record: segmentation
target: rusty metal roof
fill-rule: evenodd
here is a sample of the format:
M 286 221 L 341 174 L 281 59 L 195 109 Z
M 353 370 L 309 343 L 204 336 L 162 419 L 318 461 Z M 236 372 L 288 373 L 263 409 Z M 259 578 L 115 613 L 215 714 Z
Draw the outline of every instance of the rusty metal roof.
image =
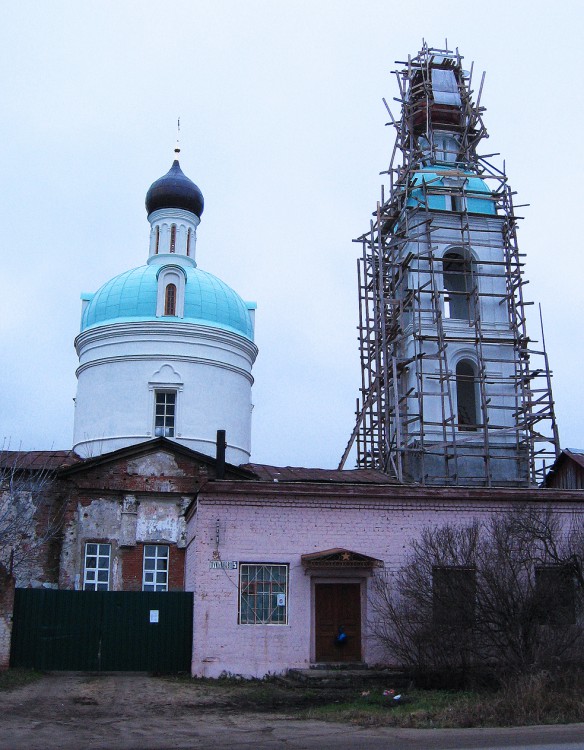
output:
M 568 456 L 576 463 L 580 466 L 584 468 L 584 450 L 580 449 L 564 449 L 563 452 Z
M 239 468 L 251 471 L 261 480 L 267 481 L 296 482 L 312 482 L 366 484 L 398 484 L 396 480 L 381 471 L 370 469 L 343 470 L 296 467 L 280 467 L 262 464 L 248 463 Z
M 43 451 L 18 451 L 4 450 L 0 452 L 0 469 L 35 471 L 40 471 L 47 470 L 52 471 L 71 466 L 83 460 L 73 451 L 53 451 L 49 450 Z

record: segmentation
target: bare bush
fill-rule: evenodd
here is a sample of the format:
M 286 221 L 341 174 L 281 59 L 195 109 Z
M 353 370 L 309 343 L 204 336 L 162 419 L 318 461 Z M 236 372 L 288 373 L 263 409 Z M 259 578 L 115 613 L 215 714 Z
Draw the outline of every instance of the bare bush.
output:
M 48 454 L 30 453 L 22 451 L 13 451 L 2 448 L 0 452 L 0 562 L 11 572 L 38 549 L 54 538 L 62 526 L 64 509 L 63 503 L 55 503 L 51 497 L 55 479 L 55 468 L 49 465 Z
M 395 576 L 376 576 L 372 601 L 374 632 L 385 646 L 391 659 L 420 673 L 457 676 L 463 681 L 476 670 L 502 675 L 532 673 L 542 669 L 555 670 L 563 665 L 581 662 L 584 642 L 584 627 L 582 610 L 584 533 L 582 522 L 573 517 L 566 526 L 560 515 L 549 509 L 523 507 L 509 513 L 493 515 L 488 521 L 464 526 L 449 525 L 424 529 L 419 539 L 413 542 L 406 563 Z

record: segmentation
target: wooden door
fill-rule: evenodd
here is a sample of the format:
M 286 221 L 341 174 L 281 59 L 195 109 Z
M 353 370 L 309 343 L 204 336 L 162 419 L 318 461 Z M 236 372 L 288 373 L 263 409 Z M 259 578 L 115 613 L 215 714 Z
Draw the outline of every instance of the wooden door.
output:
M 361 592 L 359 583 L 333 583 L 331 584 L 315 584 L 315 661 L 320 662 L 361 662 Z M 346 638 L 339 641 L 338 637 L 340 632 L 344 632 Z

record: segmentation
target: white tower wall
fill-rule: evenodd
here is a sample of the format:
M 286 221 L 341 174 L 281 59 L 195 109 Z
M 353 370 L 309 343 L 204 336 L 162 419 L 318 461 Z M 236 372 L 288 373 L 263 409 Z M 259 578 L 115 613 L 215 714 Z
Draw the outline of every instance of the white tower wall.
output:
M 215 455 L 216 431 L 225 428 L 227 441 L 226 460 L 236 465 L 248 462 L 251 450 L 251 388 L 253 381 L 251 371 L 257 352 L 255 345 L 241 336 L 207 326 L 165 322 L 112 324 L 85 331 L 78 336 L 75 343 L 80 360 L 74 426 L 74 450 L 83 456 L 94 456 L 155 437 L 155 395 L 158 390 L 176 393 L 175 441 L 208 455 Z

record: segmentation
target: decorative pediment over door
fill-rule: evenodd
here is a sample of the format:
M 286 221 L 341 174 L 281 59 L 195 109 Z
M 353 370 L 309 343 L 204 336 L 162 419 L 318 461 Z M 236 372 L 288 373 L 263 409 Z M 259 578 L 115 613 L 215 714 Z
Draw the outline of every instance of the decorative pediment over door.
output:
M 342 548 L 335 548 L 319 552 L 307 554 L 301 556 L 302 564 L 307 570 L 332 568 L 353 569 L 357 568 L 364 569 L 370 569 L 384 566 L 383 561 L 357 552 Z

